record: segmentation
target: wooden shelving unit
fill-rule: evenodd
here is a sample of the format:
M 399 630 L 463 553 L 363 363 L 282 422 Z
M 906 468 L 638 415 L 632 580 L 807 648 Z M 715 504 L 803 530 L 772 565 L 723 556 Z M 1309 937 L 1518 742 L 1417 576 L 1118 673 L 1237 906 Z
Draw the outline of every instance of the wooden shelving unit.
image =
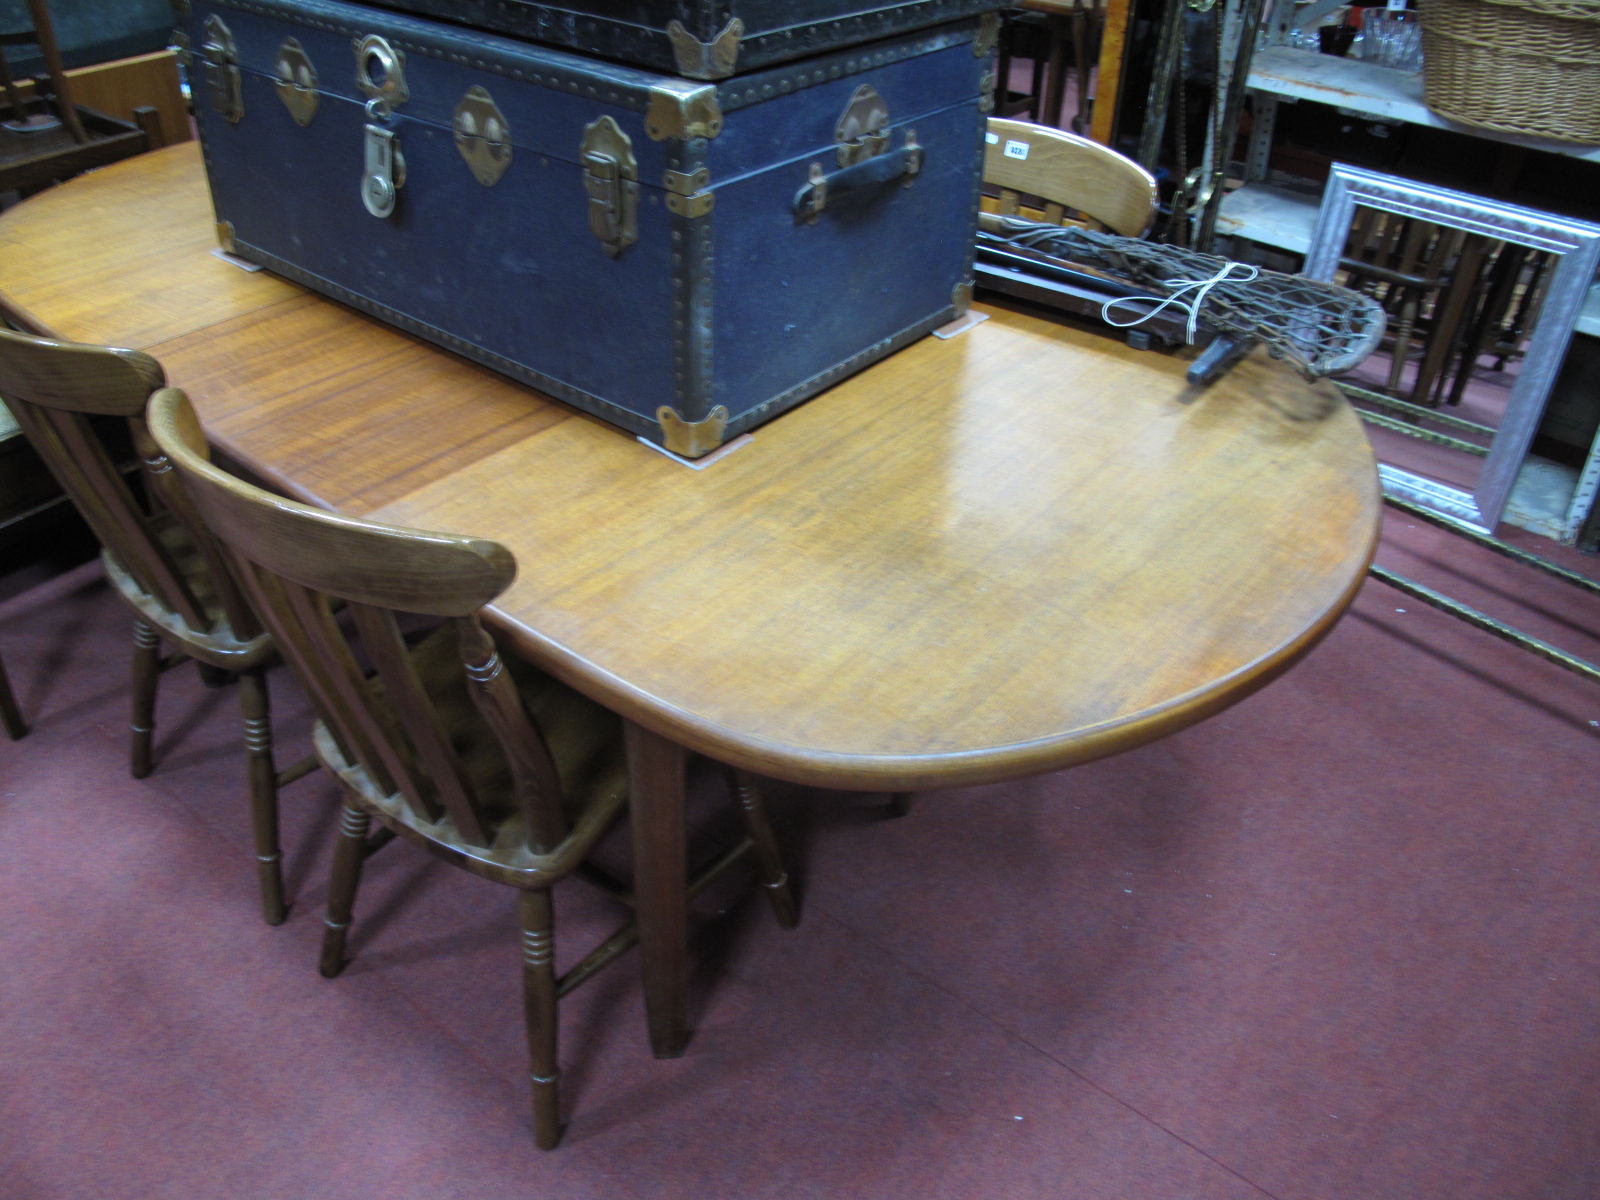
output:
M 1600 162 L 1600 148 L 1494 132 L 1443 118 L 1423 104 L 1421 75 L 1305 50 L 1274 46 L 1256 52 L 1248 82 L 1253 97 L 1255 121 L 1246 166 L 1246 184 L 1222 199 L 1217 226 L 1219 236 L 1237 237 L 1299 255 L 1308 250 L 1320 205 L 1319 197 L 1265 183 L 1278 103 L 1311 102 L 1329 105 L 1348 115 L 1376 121 L 1403 123 L 1442 129 L 1591 162 Z M 1569 534 L 1567 516 L 1582 476 L 1593 476 L 1600 465 L 1594 455 L 1584 472 L 1530 455 L 1519 477 L 1503 519 L 1510 524 L 1559 539 Z M 1575 328 L 1579 334 L 1600 338 L 1600 286 L 1596 285 Z

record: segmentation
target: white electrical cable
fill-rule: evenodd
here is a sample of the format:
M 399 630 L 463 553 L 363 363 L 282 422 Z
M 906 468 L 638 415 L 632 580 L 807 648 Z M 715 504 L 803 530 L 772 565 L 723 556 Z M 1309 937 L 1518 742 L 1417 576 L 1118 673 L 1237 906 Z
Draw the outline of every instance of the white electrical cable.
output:
M 1201 307 L 1209 291 L 1216 285 L 1229 279 L 1235 267 L 1247 273 L 1236 278 L 1240 283 L 1256 279 L 1260 274 L 1258 267 L 1236 262 L 1227 262 L 1216 274 L 1208 279 L 1189 280 L 1173 279 L 1161 281 L 1161 286 L 1176 288 L 1153 309 L 1127 322 L 1115 321 L 1110 314 L 1116 306 L 1126 303 L 1156 301 L 1158 297 L 1125 297 L 1108 301 L 1101 306 L 1101 317 L 1107 323 L 1118 328 L 1131 328 L 1151 319 L 1172 304 L 1188 313 L 1186 344 L 1194 344 L 1197 324 Z M 1183 295 L 1192 289 L 1199 289 L 1191 301 L 1182 299 Z

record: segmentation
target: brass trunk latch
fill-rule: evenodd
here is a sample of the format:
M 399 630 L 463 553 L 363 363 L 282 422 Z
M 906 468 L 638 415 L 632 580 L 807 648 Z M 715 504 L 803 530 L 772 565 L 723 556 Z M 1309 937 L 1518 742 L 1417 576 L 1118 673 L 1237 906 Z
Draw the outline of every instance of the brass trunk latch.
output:
M 404 158 L 399 149 L 398 137 L 393 131 L 369 122 L 365 127 L 364 154 L 364 171 L 362 183 L 362 199 L 367 210 L 376 217 L 385 218 L 394 212 L 398 189 L 403 186 L 405 178 Z
M 837 155 L 840 168 L 845 168 L 881 154 L 888 148 L 890 115 L 887 103 L 871 85 L 861 85 L 854 93 L 836 127 L 835 139 L 839 144 Z
M 603 116 L 586 127 L 579 157 L 583 170 L 591 229 L 608 257 L 617 258 L 623 249 L 637 241 L 638 173 L 631 141 L 610 116 Z
M 278 95 L 295 122 L 302 127 L 308 126 L 318 110 L 319 96 L 317 91 L 318 75 L 313 65 L 298 40 L 290 36 L 280 47 L 276 62 Z
M 377 34 L 352 41 L 356 62 L 355 78 L 359 89 L 369 97 L 366 106 L 368 121 L 364 128 L 364 167 L 361 190 L 364 207 L 375 217 L 386 218 L 394 212 L 398 191 L 405 183 L 405 162 L 396 132 L 382 124 L 391 118 L 393 108 L 410 99 L 404 72 L 405 56 Z
M 207 18 L 204 26 L 205 40 L 199 50 L 205 61 L 204 71 L 210 105 L 230 122 L 237 123 L 243 116 L 242 77 L 238 63 L 236 43 L 228 27 L 219 16 L 214 14 Z
M 493 186 L 508 168 L 512 159 L 512 145 L 508 122 L 485 88 L 475 85 L 470 87 L 456 107 L 453 122 L 455 144 L 478 182 L 486 187 Z

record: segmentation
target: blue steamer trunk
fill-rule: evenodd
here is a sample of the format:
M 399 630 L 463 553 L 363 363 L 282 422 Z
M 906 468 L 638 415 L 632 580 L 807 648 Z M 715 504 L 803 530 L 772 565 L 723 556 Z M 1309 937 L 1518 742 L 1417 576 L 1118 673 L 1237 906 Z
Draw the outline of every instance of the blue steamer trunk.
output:
M 200 131 L 221 239 L 239 255 L 694 458 L 957 317 L 968 302 L 991 59 L 973 19 L 713 84 L 661 76 L 512 40 L 332 0 L 195 0 L 187 20 Z
M 1005 7 L 1009 0 L 654 0 L 560 0 L 555 5 L 533 0 L 362 0 L 369 3 L 553 45 L 634 65 L 697 79 L 716 79 L 883 38 Z

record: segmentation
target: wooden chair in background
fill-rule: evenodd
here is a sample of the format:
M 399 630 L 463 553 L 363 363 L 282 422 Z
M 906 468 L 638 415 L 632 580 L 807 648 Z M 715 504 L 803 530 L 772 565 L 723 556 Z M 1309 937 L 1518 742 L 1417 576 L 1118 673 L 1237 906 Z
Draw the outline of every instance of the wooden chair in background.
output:
M 32 28 L 0 34 L 0 98 L 10 119 L 0 120 L 0 194 L 15 191 L 25 196 L 80 173 L 187 138 L 187 117 L 182 107 L 175 60 L 169 54 L 144 56 L 155 70 L 167 73 L 156 104 L 129 105 L 121 119 L 82 105 L 84 93 L 103 103 L 125 93 L 122 88 L 108 88 L 113 63 L 68 73 L 64 68 L 46 0 L 27 0 Z M 46 67 L 46 75 L 20 84 L 12 78 L 4 56 L 5 47 L 37 44 Z M 171 123 L 182 126 L 164 134 L 160 107 L 167 107 Z
M 1149 230 L 1157 212 L 1157 183 L 1138 163 L 1090 139 L 1057 129 L 1009 119 L 989 119 L 983 183 L 1000 189 L 997 210 L 1001 215 L 1019 215 L 1024 195 L 1044 200 L 1043 221 L 1062 224 L 1073 212 L 1125 236 L 1142 238 Z
M 627 808 L 633 725 L 512 655 L 502 659 L 478 614 L 510 584 L 517 568 L 511 553 L 498 543 L 341 517 L 265 493 L 209 464 L 204 434 L 184 393 L 166 388 L 151 400 L 150 430 L 214 535 L 229 551 L 237 576 L 323 717 L 313 736 L 318 755 L 348 793 L 333 870 L 320 970 L 329 978 L 340 972 L 363 860 L 395 834 L 472 873 L 520 889 L 525 1007 L 536 1141 L 547 1150 L 559 1141 L 556 1001 L 638 941 L 632 921 L 558 980 L 555 974 L 550 888 L 578 870 L 630 905 L 633 897 L 583 860 Z M 787 928 L 796 924 L 794 901 L 754 779 L 729 771 L 748 835 L 690 883 L 690 896 L 752 849 L 776 917 Z M 341 600 L 376 675 L 369 680 L 333 619 L 330 597 Z M 396 612 L 444 620 L 414 647 L 402 637 Z M 385 828 L 369 839 L 372 816 Z
M 1066 49 L 1071 42 L 1077 98 L 1076 114 L 1072 119 L 1073 132 L 1084 133 L 1089 127 L 1092 101 L 1088 94 L 1090 74 L 1098 53 L 1099 31 L 1104 22 L 1104 13 L 1096 8 L 1093 0 L 1023 0 L 1002 14 L 995 115 L 1003 118 L 1026 112 L 1031 121 L 1055 127 L 1061 120 L 1066 92 L 1067 67 Z M 1030 92 L 1017 94 L 1010 89 L 1012 62 L 1019 57 L 1032 61 Z
M 187 658 L 194 659 L 211 684 L 225 682 L 229 672 L 238 672 L 256 852 L 264 916 L 270 925 L 285 919 L 277 811 L 277 789 L 317 768 L 312 757 L 279 774 L 274 766 L 265 668 L 276 652 L 239 590 L 221 554 L 161 460 L 144 422 L 147 400 L 166 383 L 161 366 L 141 352 L 57 342 L 0 329 L 0 393 L 33 446 L 101 542 L 107 579 L 135 612 L 135 647 L 132 675 L 131 772 L 138 779 L 151 772 L 155 703 L 160 673 Z M 151 510 L 143 509 L 89 427 L 90 416 L 125 417 L 142 461 Z M 164 661 L 160 656 L 163 637 L 180 651 Z
M 1133 160 L 1086 138 L 1057 129 L 1001 118 L 989 119 L 984 175 L 985 195 L 974 271 L 978 286 L 1104 323 L 1104 304 L 1124 297 L 1147 295 L 1147 289 L 1115 281 L 1102 272 L 1078 268 L 1004 240 L 1006 217 L 1111 230 L 1124 237 L 1141 238 L 1148 234 L 1157 213 L 1157 186 L 1153 177 Z M 1153 337 L 1172 345 L 1186 337 L 1182 316 L 1162 312 L 1133 329 L 1118 329 L 1131 345 L 1147 349 Z
M 82 145 L 90 140 L 72 100 L 47 0 L 26 0 L 32 28 L 13 32 L 0 33 L 0 82 L 4 85 L 7 100 L 12 109 L 12 120 L 19 129 L 30 131 L 42 130 L 55 123 L 63 126 L 73 141 Z M 58 105 L 59 116 L 53 117 L 46 114 L 27 114 L 24 110 L 19 91 L 5 62 L 4 47 L 36 45 L 45 64 L 47 75 Z

